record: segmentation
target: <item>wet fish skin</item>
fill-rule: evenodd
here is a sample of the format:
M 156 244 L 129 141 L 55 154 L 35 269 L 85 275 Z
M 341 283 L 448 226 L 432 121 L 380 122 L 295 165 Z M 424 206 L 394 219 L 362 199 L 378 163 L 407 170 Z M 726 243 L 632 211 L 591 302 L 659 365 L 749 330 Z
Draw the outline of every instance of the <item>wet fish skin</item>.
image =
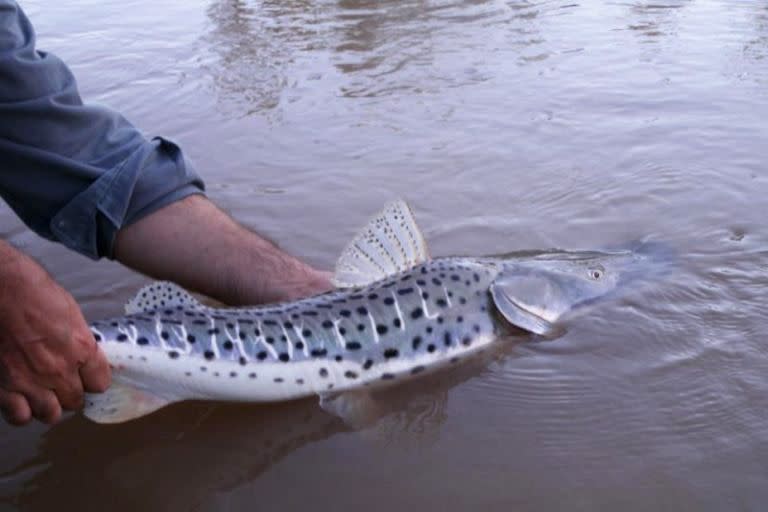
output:
M 504 328 L 490 313 L 493 307 L 488 289 L 501 268 L 484 260 L 468 258 L 445 258 L 432 260 L 369 286 L 333 292 L 290 303 L 252 308 L 215 308 L 174 306 L 172 295 L 168 297 L 168 306 L 154 311 L 94 322 L 90 328 L 116 370 L 116 378 L 141 387 L 152 382 L 152 391 L 176 400 L 198 398 L 207 399 L 261 401 L 283 400 L 327 392 L 387 383 L 450 363 L 493 341 Z M 161 287 L 155 293 L 173 294 L 174 290 Z

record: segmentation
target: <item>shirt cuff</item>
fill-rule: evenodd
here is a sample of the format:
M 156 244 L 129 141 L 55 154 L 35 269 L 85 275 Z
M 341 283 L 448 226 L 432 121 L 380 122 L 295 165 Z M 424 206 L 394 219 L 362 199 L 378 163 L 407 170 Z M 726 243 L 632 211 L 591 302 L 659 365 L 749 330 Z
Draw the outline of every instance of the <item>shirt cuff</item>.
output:
M 114 241 L 118 230 L 150 214 L 167 205 L 190 195 L 204 193 L 204 184 L 177 145 L 166 139 L 158 137 L 141 145 L 120 164 L 107 171 L 65 205 L 51 220 L 50 229 L 55 238 L 66 246 L 93 259 L 104 257 L 113 258 Z

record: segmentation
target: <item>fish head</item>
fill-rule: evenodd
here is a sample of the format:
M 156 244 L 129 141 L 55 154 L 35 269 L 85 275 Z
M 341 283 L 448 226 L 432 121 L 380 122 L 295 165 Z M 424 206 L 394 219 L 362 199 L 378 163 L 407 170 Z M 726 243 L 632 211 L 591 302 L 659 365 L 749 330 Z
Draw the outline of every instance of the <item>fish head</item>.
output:
M 630 249 L 603 252 L 591 251 L 574 252 L 550 251 L 539 253 L 508 255 L 502 257 L 500 271 L 490 288 L 495 305 L 500 312 L 511 324 L 538 334 L 549 334 L 557 322 L 576 312 L 584 312 L 587 307 L 627 289 L 629 284 L 657 276 L 662 272 L 671 255 L 662 245 L 644 243 Z

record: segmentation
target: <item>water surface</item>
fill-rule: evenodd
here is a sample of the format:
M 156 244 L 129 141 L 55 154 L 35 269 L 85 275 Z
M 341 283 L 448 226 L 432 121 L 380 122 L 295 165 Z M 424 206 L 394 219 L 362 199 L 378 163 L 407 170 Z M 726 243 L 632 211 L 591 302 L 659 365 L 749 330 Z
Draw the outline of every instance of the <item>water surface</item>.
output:
M 120 110 L 149 135 L 162 134 L 181 143 L 206 179 L 210 197 L 238 219 L 316 265 L 329 269 L 348 238 L 386 201 L 399 196 L 409 199 L 436 255 L 480 254 L 542 248 L 597 249 L 642 239 L 672 246 L 681 259 L 675 274 L 571 321 L 562 337 L 548 343 L 508 340 L 496 359 L 406 387 L 393 401 L 394 413 L 369 432 L 352 432 L 318 409 L 314 400 L 271 406 L 183 404 L 129 424 L 103 428 L 74 415 L 55 427 L 0 428 L 0 508 L 48 511 L 64 503 L 85 510 L 367 509 L 518 510 L 761 510 L 768 497 L 768 315 L 764 306 L 768 281 L 768 174 L 768 1 L 690 0 L 603 2 L 488 0 L 195 0 L 157 3 L 146 0 L 27 1 L 23 4 L 40 34 L 40 47 L 59 54 L 74 70 L 85 98 Z M 114 314 L 146 279 L 109 262 L 91 263 L 29 233 L 4 206 L 0 214 L 0 233 L 40 260 L 76 297 L 90 320 Z

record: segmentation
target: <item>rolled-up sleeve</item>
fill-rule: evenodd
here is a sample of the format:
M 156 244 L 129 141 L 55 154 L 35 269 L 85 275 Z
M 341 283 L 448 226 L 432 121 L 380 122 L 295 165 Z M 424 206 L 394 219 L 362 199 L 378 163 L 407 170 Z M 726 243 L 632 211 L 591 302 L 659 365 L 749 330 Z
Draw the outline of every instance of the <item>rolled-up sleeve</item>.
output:
M 164 138 L 147 139 L 121 115 L 103 107 L 83 105 L 73 75 L 60 59 L 52 55 L 35 49 L 35 35 L 31 24 L 16 2 L 9 0 L 0 0 L 0 195 L 28 226 L 38 234 L 92 258 L 111 257 L 115 235 L 119 229 L 166 205 L 190 195 L 203 193 L 204 185 L 178 146 Z

